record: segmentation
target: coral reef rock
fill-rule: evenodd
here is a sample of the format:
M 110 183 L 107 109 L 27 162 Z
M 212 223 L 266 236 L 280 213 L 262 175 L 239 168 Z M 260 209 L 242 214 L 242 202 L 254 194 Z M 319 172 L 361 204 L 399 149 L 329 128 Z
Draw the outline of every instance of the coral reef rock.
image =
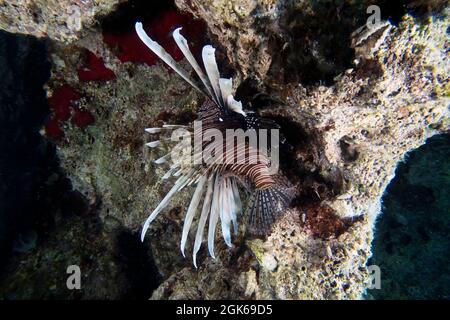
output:
M 175 0 L 179 9 L 206 23 L 211 43 L 217 48 L 218 59 L 225 69 L 234 71 L 241 85 L 238 89 L 246 105 L 279 122 L 286 141 L 281 167 L 298 187 L 299 197 L 267 239 L 247 239 L 241 233 L 230 249 L 217 240 L 218 259 L 208 258 L 204 245 L 199 254 L 199 270 L 193 269 L 189 254 L 185 260 L 178 250 L 187 197 L 185 191 L 153 222 L 143 246 L 147 246 L 162 282 L 152 295 L 151 299 L 359 299 L 371 281 L 367 267 L 376 218 L 380 211 L 380 199 L 396 168 L 407 152 L 420 146 L 433 134 L 449 131 L 449 99 L 448 20 L 433 16 L 419 20 L 405 13 L 397 23 L 383 22 L 376 31 L 360 28 L 367 17 L 364 2 L 340 9 L 341 20 L 328 18 L 328 1 L 300 1 L 296 2 L 263 0 L 219 1 Z M 63 169 L 77 190 L 93 205 L 106 233 L 110 221 L 136 235 L 145 218 L 167 192 L 170 185 L 159 180 L 165 171 L 150 161 L 155 155 L 143 146 L 149 139 L 143 129 L 165 122 L 184 124 L 194 119 L 193 112 L 204 99 L 159 62 L 152 65 L 120 61 L 113 49 L 103 41 L 101 30 L 92 28 L 96 17 L 112 10 L 116 1 L 78 1 L 84 18 L 81 31 L 71 31 L 66 24 L 65 9 L 71 2 L 57 2 L 53 5 L 37 3 L 24 5 L 1 4 L 0 27 L 11 32 L 22 32 L 51 38 L 52 75 L 47 85 L 49 100 L 61 90 L 71 90 L 71 101 L 54 100 L 53 113 L 56 125 L 47 127 L 42 132 L 55 141 Z M 99 71 L 102 75 L 80 80 L 78 70 Z M 263 102 L 254 99 L 254 91 L 266 93 L 270 97 Z M 323 25 L 323 32 L 317 32 L 318 20 Z
M 98 1 L 90 0 L 64 0 L 60 1 L 56 0 L 35 1 L 31 0 L 0 1 L 0 28 L 9 32 L 16 33 L 29 34 L 38 37 L 48 37 L 52 39 L 68 43 L 76 40 L 84 35 L 98 22 L 97 18 L 111 12 L 121 0 L 102 0 Z

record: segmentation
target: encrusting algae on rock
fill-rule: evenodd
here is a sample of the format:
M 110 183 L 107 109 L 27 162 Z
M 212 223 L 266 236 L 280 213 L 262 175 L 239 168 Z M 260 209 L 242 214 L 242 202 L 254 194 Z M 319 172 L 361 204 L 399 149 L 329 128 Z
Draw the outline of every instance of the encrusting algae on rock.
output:
M 331 58 L 326 55 L 325 35 L 316 38 L 311 33 L 318 20 L 332 30 L 337 22 L 327 18 L 326 4 L 301 1 L 292 8 L 282 1 L 273 6 L 271 1 L 247 1 L 238 1 L 231 8 L 222 2 L 204 1 L 176 1 L 178 6 L 206 23 L 211 41 L 217 48 L 216 57 L 225 75 L 234 70 L 236 97 L 262 116 L 277 122 L 286 141 L 282 146 L 280 168 L 296 188 L 297 195 L 284 215 L 274 225 L 267 239 L 251 239 L 239 231 L 231 249 L 222 240 L 215 243 L 217 260 L 209 258 L 204 247 L 197 252 L 198 271 L 175 250 L 181 242 L 184 213 L 194 191 L 178 193 L 159 218 L 152 222 L 143 246 L 161 277 L 159 286 L 152 294 L 152 299 L 360 299 L 370 281 L 367 263 L 370 256 L 374 223 L 380 211 L 381 195 L 392 178 L 397 162 L 403 160 L 406 153 L 424 143 L 434 133 L 449 131 L 448 60 L 448 20 L 432 17 L 420 21 L 406 14 L 396 23 L 384 22 L 386 32 L 376 33 L 371 41 L 350 40 L 350 34 L 362 25 L 343 19 L 349 40 L 336 47 L 347 46 L 349 66 L 345 61 L 335 68 L 328 69 Z M 70 46 L 52 40 L 50 51 L 53 67 L 48 87 L 49 97 L 66 83 L 81 95 L 70 102 L 68 119 L 78 110 L 90 112 L 96 121 L 80 129 L 71 120 L 59 120 L 60 128 L 64 134 L 56 143 L 62 166 L 76 189 L 85 197 L 100 221 L 101 234 L 111 237 L 119 230 L 127 230 L 137 239 L 148 210 L 152 210 L 170 190 L 170 185 L 161 181 L 166 171 L 148 160 L 156 154 L 145 145 L 151 134 L 143 135 L 144 128 L 158 128 L 165 124 L 188 125 L 197 118 L 195 112 L 203 103 L 204 97 L 177 75 L 158 63 L 150 65 L 120 60 L 119 47 L 113 47 L 104 42 L 101 29 L 82 29 Z M 116 76 L 106 81 L 79 82 L 77 70 L 87 70 L 86 49 L 100 59 Z M 305 76 L 308 70 L 303 63 L 310 60 L 314 70 L 329 77 L 326 84 L 314 82 L 318 74 Z M 301 43 L 291 42 L 297 35 L 312 48 L 306 55 Z M 355 5 L 348 8 L 364 19 L 366 12 Z M 180 58 L 178 64 L 185 70 L 190 70 L 188 60 Z M 187 28 L 182 23 L 166 31 L 167 35 L 177 27 Z M 192 252 L 191 242 L 186 240 L 186 248 Z M 33 262 L 33 252 L 24 264 Z M 185 34 L 188 39 L 195 38 L 194 34 Z M 127 32 L 134 31 L 130 23 Z M 248 40 L 256 38 L 254 45 Z

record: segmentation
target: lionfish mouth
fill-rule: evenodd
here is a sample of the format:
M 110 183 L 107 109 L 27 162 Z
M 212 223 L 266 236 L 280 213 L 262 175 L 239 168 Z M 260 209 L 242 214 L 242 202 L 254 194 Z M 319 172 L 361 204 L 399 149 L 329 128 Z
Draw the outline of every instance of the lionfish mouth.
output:
M 139 37 L 147 47 L 193 87 L 206 96 L 206 100 L 197 110 L 198 118 L 191 127 L 165 124 L 162 128 L 148 128 L 144 130 L 151 134 L 163 134 L 168 132 L 172 134 L 172 142 L 181 140 L 169 153 L 154 161 L 157 164 L 169 164 L 170 168 L 162 178 L 178 177 L 171 189 L 148 217 L 144 223 L 141 235 L 142 242 L 151 223 L 175 195 L 187 185 L 196 185 L 185 216 L 180 247 L 183 256 L 188 235 L 198 211 L 200 211 L 193 249 L 193 264 L 197 268 L 196 256 L 201 246 L 206 225 L 208 221 L 208 247 L 210 255 L 215 259 L 214 246 L 216 228 L 220 220 L 222 234 L 226 244 L 231 248 L 231 225 L 236 236 L 238 228 L 237 217 L 243 213 L 239 185 L 243 186 L 250 195 L 247 208 L 247 228 L 250 233 L 267 236 L 273 224 L 289 205 L 295 194 L 295 190 L 278 171 L 278 125 L 272 121 L 244 111 L 241 102 L 234 99 L 233 92 L 232 79 L 221 78 L 215 58 L 215 49 L 210 45 L 204 46 L 202 51 L 203 69 L 197 62 L 190 50 L 187 41 L 180 33 L 181 27 L 172 32 L 174 40 L 194 70 L 199 81 L 194 81 L 157 42 L 153 41 L 145 32 L 141 23 L 137 21 L 135 28 Z M 156 148 L 170 143 L 168 139 L 161 138 L 146 144 L 149 148 Z M 271 137 L 268 144 L 268 131 Z M 192 137 L 194 141 L 192 149 Z

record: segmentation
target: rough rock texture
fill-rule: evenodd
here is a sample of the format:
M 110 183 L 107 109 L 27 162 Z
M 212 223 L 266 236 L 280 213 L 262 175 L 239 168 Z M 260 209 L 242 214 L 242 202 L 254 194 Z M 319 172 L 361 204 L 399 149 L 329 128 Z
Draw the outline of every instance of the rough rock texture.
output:
M 268 37 L 260 30 L 254 27 L 254 23 L 264 19 L 264 23 L 270 24 L 277 20 L 279 10 L 275 1 L 257 1 L 251 0 L 234 2 L 226 1 L 188 1 L 178 0 L 176 5 L 183 10 L 188 10 L 196 16 L 201 18 L 208 22 L 211 33 L 217 37 L 217 43 L 221 43 L 223 47 L 226 51 L 227 59 L 233 62 L 239 75 L 244 79 L 251 75 L 263 79 L 269 69 L 272 59 L 272 57 L 268 51 Z
M 450 187 L 450 135 L 437 135 L 427 140 L 426 144 L 408 154 L 407 161 L 400 163 L 396 170 L 396 177 L 389 185 L 383 197 L 383 205 L 382 214 L 377 222 L 375 238 L 372 244 L 373 252 L 370 263 L 379 265 L 383 271 L 381 290 L 368 290 L 368 296 L 373 299 L 448 299 L 450 295 L 450 288 L 448 288 L 450 267 L 450 241 L 448 234 L 450 206 L 448 194 Z
M 330 163 L 340 168 L 344 173 L 347 186 L 344 193 L 325 202 L 341 217 L 355 217 L 363 214 L 362 219 L 337 238 L 329 241 L 314 240 L 300 227 L 302 223 L 294 223 L 288 218 L 280 223 L 266 242 L 250 242 L 249 246 L 262 265 L 258 275 L 251 271 L 241 274 L 230 287 L 252 287 L 247 293 L 254 293 L 256 298 L 359 298 L 368 279 L 365 267 L 370 251 L 374 220 L 380 209 L 380 196 L 393 175 L 397 162 L 403 159 L 406 152 L 419 146 L 431 135 L 438 130 L 449 130 L 448 115 L 448 57 L 446 53 L 448 42 L 446 33 L 448 22 L 436 20 L 424 25 L 416 25 L 410 16 L 406 16 L 397 28 L 392 26 L 377 49 L 373 60 L 361 56 L 359 65 L 339 76 L 333 86 L 306 88 L 299 85 L 285 87 L 283 95 L 287 97 L 289 108 L 287 112 L 295 118 L 297 112 L 304 112 L 314 115 L 325 142 L 323 152 Z M 177 281 L 185 284 L 186 298 L 191 284 L 185 270 Z M 287 215 L 294 220 L 303 214 L 301 206 Z M 204 281 L 205 287 L 210 282 L 212 276 Z M 279 262 L 274 268 L 274 260 Z M 180 291 L 176 290 L 178 298 Z
M 9 32 L 33 35 L 37 37 L 48 37 L 52 39 L 68 43 L 80 38 L 88 32 L 97 22 L 98 17 L 108 13 L 122 1 L 118 0 L 99 0 L 101 1 L 87 0 L 17 0 L 11 1 L 3 0 L 0 3 L 0 28 Z
M 305 223 L 309 220 L 308 211 L 300 206 L 287 215 L 265 242 L 249 241 L 248 245 L 260 263 L 258 273 L 251 269 L 227 280 L 232 288 L 241 287 L 245 294 L 239 297 L 274 298 L 359 298 L 369 280 L 366 268 L 366 262 L 371 253 L 370 246 L 373 236 L 373 226 L 375 218 L 380 210 L 380 198 L 387 184 L 393 176 L 397 162 L 403 159 L 406 152 L 423 144 L 426 138 L 436 132 L 449 130 L 448 38 L 446 34 L 449 23 L 438 19 L 419 25 L 409 15 L 397 26 L 385 25 L 381 32 L 372 34 L 369 40 L 360 45 L 357 66 L 338 76 L 333 86 L 327 87 L 320 86 L 305 88 L 300 85 L 286 86 L 280 94 L 287 99 L 289 117 L 298 117 L 302 113 L 312 114 L 316 121 L 315 128 L 323 135 L 324 143 L 322 151 L 329 163 L 340 168 L 345 177 L 345 192 L 325 201 L 320 205 L 329 205 L 340 217 L 363 217 L 349 229 L 330 241 L 314 240 L 298 220 L 306 210 Z M 186 293 L 185 297 L 190 297 L 192 283 L 190 279 L 197 278 L 196 272 L 184 270 L 161 286 L 176 286 L 176 297 L 180 297 L 180 285 Z M 212 18 L 208 9 L 207 22 L 220 30 L 222 23 L 229 17 Z M 239 52 L 240 44 L 231 43 L 228 52 Z M 202 288 L 209 284 L 214 274 L 204 280 Z M 201 274 L 210 273 L 209 268 L 200 269 Z M 153 298 L 166 297 L 157 291 Z M 202 17 L 203 11 L 194 7 L 198 15 Z M 363 39 L 372 32 L 363 32 Z
M 374 222 L 380 210 L 380 198 L 397 165 L 408 151 L 418 147 L 432 134 L 449 130 L 449 74 L 447 21 L 434 18 L 419 22 L 406 14 L 398 25 L 384 24 L 378 32 L 362 29 L 353 36 L 354 55 L 350 33 L 363 24 L 365 13 L 363 3 L 350 8 L 361 15 L 345 22 L 345 31 L 336 39 L 314 33 L 317 13 L 330 31 L 337 27 L 335 19 L 326 20 L 325 1 L 310 6 L 307 1 L 300 1 L 294 8 L 285 2 L 243 0 L 234 2 L 176 1 L 179 7 L 206 21 L 214 45 L 224 53 L 220 62 L 234 70 L 242 85 L 238 91 L 249 106 L 279 122 L 287 142 L 282 151 L 282 168 L 298 189 L 299 195 L 292 207 L 267 239 L 247 239 L 242 229 L 231 250 L 225 247 L 219 233 L 216 243 L 218 259 L 210 259 L 204 247 L 199 254 L 199 270 L 193 268 L 190 259 L 183 259 L 178 249 L 182 223 L 189 193 L 183 192 L 152 225 L 143 246 L 153 254 L 153 262 L 164 282 L 152 294 L 153 299 L 201 298 L 346 299 L 360 298 L 369 281 L 366 263 L 371 254 Z M 42 132 L 55 141 L 63 168 L 77 190 L 81 192 L 100 219 L 99 227 L 107 233 L 122 227 L 135 235 L 147 215 L 170 188 L 170 184 L 159 181 L 165 170 L 149 161 L 156 156 L 143 147 L 149 138 L 142 129 L 161 122 L 185 124 L 194 119 L 193 111 L 204 99 L 160 63 L 151 66 L 129 62 L 122 63 L 114 54 L 114 50 L 103 43 L 102 35 L 94 30 L 88 30 L 69 46 L 54 40 L 50 49 L 53 68 L 47 91 L 54 115 L 59 117 L 56 128 L 49 125 Z M 91 68 L 87 48 L 116 76 L 100 81 L 80 81 L 78 70 Z M 59 101 L 57 93 L 68 89 L 72 97 L 70 101 Z M 254 98 L 254 90 L 262 90 L 270 97 L 262 101 Z M 296 43 L 293 39 L 306 30 L 306 37 Z M 60 33 L 47 33 L 56 40 L 64 40 Z M 333 53 L 329 44 L 342 48 Z

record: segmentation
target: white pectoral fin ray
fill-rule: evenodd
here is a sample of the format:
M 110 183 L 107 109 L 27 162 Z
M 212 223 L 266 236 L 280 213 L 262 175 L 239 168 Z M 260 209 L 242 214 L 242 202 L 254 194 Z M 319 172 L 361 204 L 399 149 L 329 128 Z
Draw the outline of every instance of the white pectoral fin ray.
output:
M 193 195 L 185 217 L 180 248 L 184 257 L 185 255 L 184 251 L 186 242 L 192 222 L 203 194 L 205 182 L 206 182 L 206 177 L 202 176 L 199 181 Z
M 242 108 L 242 103 L 235 100 L 232 91 L 232 79 L 220 78 L 220 75 L 215 57 L 215 49 L 210 45 L 204 46 L 202 52 L 202 58 L 206 75 L 205 74 L 190 50 L 187 41 L 180 33 L 181 28 L 177 28 L 173 33 L 173 37 L 177 45 L 195 71 L 205 87 L 204 89 L 200 88 L 196 82 L 190 78 L 189 74 L 179 66 L 173 58 L 167 53 L 163 47 L 149 37 L 144 30 L 141 22 L 137 22 L 135 25 L 136 32 L 143 43 L 155 54 L 168 65 L 193 87 L 202 93 L 208 96 L 220 106 L 225 108 L 228 107 L 233 111 L 241 114 L 246 115 Z M 160 132 L 155 128 L 151 128 L 146 132 L 153 133 Z
M 246 116 L 246 114 L 243 110 L 242 104 L 241 102 L 234 99 L 232 85 L 232 78 L 229 79 L 221 78 L 219 80 L 219 85 L 223 101 L 227 106 L 228 108 L 237 113 L 244 115 L 242 116 Z
M 157 42 L 152 40 L 146 33 L 143 27 L 141 22 L 137 22 L 135 25 L 136 32 L 143 43 L 155 54 L 181 76 L 182 78 L 199 91 L 203 93 L 203 91 L 197 85 L 189 76 L 187 72 L 179 67 L 179 66 L 171 56 L 166 52 L 164 48 L 157 43 Z
M 170 152 L 169 154 L 167 154 L 159 158 L 154 161 L 155 164 L 162 164 L 166 162 L 171 156 Z
M 162 130 L 162 128 L 156 127 L 154 128 L 145 128 L 145 132 L 152 134 L 161 132 Z
M 215 57 L 215 49 L 211 45 L 207 45 L 203 47 L 202 53 L 202 57 L 205 69 L 212 87 L 217 101 L 219 102 L 219 105 L 224 106 L 222 100 L 222 96 L 219 83 L 220 75 Z
M 241 202 L 238 188 L 236 182 L 233 180 L 232 182 L 233 198 L 232 202 L 234 203 L 234 209 L 232 217 L 232 219 L 235 235 L 237 235 L 237 213 L 242 213 L 242 202 Z
M 199 77 L 203 83 L 209 96 L 217 103 L 219 103 L 216 98 L 212 89 L 211 84 L 208 78 L 204 73 L 189 48 L 187 41 L 180 33 L 181 28 L 177 28 L 173 33 L 173 37 L 178 46 Z
M 231 225 L 231 212 L 229 192 L 232 191 L 228 184 L 228 179 L 224 179 L 221 184 L 220 191 L 220 207 L 219 205 L 220 211 L 220 217 L 221 221 L 222 233 L 225 243 L 230 247 L 232 246 L 231 241 L 230 227 Z
M 153 141 L 145 144 L 147 147 L 152 148 L 158 147 L 161 143 L 159 140 L 155 140 L 157 141 Z
M 215 258 L 214 249 L 215 232 L 217 223 L 218 221 L 220 208 L 219 207 L 219 197 L 220 199 L 219 190 L 219 180 L 220 180 L 219 176 L 216 176 L 214 184 L 214 190 L 212 198 L 211 210 L 210 215 L 208 231 L 208 249 L 211 256 L 211 257 Z
M 243 110 L 242 104 L 240 101 L 236 101 L 232 95 L 228 95 L 226 101 L 227 104 L 230 109 L 235 112 L 243 115 L 246 116 L 246 114 Z
M 221 93 L 222 98 L 225 104 L 227 101 L 227 97 L 230 95 L 232 95 L 232 78 L 228 79 L 224 78 L 220 78 L 219 81 L 219 85 Z
M 151 223 L 161 211 L 161 210 L 165 208 L 175 193 L 182 189 L 183 186 L 190 176 L 189 174 L 180 177 L 175 183 L 171 189 L 166 195 L 163 199 L 149 216 L 146 220 L 143 226 L 141 234 L 141 241 L 143 241 L 146 233 Z
M 213 190 L 215 179 L 211 178 L 208 182 L 207 190 L 204 199 L 201 215 L 199 220 L 196 234 L 195 239 L 193 253 L 193 262 L 195 267 L 197 268 L 196 256 L 200 248 L 202 243 L 204 230 L 208 216 L 209 216 L 211 208 Z
M 173 167 L 171 167 L 164 175 L 161 179 L 161 180 L 165 180 L 171 177 L 177 168 Z

